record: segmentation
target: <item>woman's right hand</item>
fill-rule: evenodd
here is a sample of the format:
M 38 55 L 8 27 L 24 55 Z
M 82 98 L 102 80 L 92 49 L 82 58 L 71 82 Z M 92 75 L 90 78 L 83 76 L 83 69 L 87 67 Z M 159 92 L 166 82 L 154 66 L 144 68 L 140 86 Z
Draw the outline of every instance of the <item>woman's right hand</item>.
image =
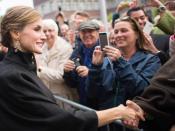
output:
M 75 69 L 75 66 L 74 61 L 70 60 L 69 60 L 65 63 L 64 68 L 64 70 L 65 72 L 69 72 Z
M 145 121 L 144 114 L 145 114 L 142 108 L 134 102 L 129 100 L 127 100 L 126 104 L 128 109 L 134 110 L 136 114 L 136 116 L 135 120 L 129 119 L 128 120 L 126 119 L 123 120 L 123 123 L 127 126 L 132 127 L 136 127 L 137 129 L 140 120 Z
M 135 110 L 132 109 L 124 106 L 123 105 L 119 105 L 119 106 L 104 110 L 100 111 L 98 111 L 96 112 L 98 117 L 98 126 L 100 127 L 104 125 L 108 124 L 116 120 L 123 120 L 132 122 L 132 126 L 135 127 L 136 127 L 138 122 L 137 115 L 135 111 Z
M 95 49 L 93 53 L 92 63 L 95 65 L 99 65 L 103 63 L 104 55 L 102 51 L 101 50 L 100 46 L 96 46 L 98 47 L 95 47 Z
M 121 116 L 120 120 L 121 119 L 125 125 L 131 128 L 138 128 L 139 120 L 140 120 L 137 113 L 134 109 L 128 107 L 122 106 L 124 105 L 120 105 L 117 107 L 120 113 L 120 118 Z
M 136 112 L 132 109 L 125 106 L 121 104 L 122 105 L 120 105 L 117 107 L 119 112 L 120 112 L 120 116 L 121 118 L 119 119 L 126 120 L 131 119 L 135 119 L 136 117 Z

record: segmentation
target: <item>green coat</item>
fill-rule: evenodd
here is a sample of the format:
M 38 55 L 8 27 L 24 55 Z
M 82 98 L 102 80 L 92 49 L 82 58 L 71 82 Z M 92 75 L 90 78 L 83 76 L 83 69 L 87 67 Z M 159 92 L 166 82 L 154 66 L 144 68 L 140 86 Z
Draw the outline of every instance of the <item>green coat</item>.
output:
M 160 30 L 158 32 L 158 29 L 154 29 L 153 32 L 155 34 L 162 34 L 161 30 L 162 31 L 166 34 L 170 34 L 170 35 L 174 33 L 175 23 L 175 18 L 171 13 L 170 11 L 166 10 L 161 17 L 158 23 L 157 22 L 156 28 L 157 26 Z M 152 11 L 152 12 L 154 18 L 157 14 L 158 16 L 159 11 L 158 13 L 158 9 L 154 8 Z

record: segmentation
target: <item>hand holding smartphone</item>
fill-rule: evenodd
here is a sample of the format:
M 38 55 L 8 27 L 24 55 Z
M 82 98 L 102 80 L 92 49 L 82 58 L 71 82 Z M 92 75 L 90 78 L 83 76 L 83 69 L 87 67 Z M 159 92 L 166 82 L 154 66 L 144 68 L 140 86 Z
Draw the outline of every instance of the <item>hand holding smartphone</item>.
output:
M 73 61 L 75 65 L 75 69 L 76 68 L 81 65 L 80 62 L 80 58 L 73 58 L 72 61 Z
M 109 45 L 109 42 L 107 32 L 100 32 L 99 34 L 99 38 L 101 50 L 103 50 L 103 48 L 107 45 Z

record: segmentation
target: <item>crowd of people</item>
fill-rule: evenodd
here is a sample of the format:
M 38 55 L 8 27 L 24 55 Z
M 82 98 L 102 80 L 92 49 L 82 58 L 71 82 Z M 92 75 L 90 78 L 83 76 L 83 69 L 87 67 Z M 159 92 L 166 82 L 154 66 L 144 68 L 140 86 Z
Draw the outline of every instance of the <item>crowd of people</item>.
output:
M 36 10 L 27 6 L 16 6 L 9 9 L 3 17 L 1 23 L 0 67 L 1 71 L 0 76 L 1 85 L 0 92 L 0 112 L 1 116 L 0 121 L 0 130 L 17 131 L 25 130 L 30 131 L 40 130 L 41 131 L 60 130 L 67 131 L 71 130 L 80 131 L 122 131 L 123 126 L 112 123 L 116 120 L 122 120 L 124 126 L 128 126 L 127 131 L 131 131 L 136 128 L 140 130 L 149 131 L 165 131 L 174 130 L 175 118 L 174 108 L 175 104 L 174 63 L 175 58 L 174 54 L 175 50 L 175 17 L 171 12 L 167 3 L 163 4 L 160 0 L 153 0 L 148 2 L 148 6 L 139 6 L 138 0 L 133 0 L 124 6 L 120 3 L 113 15 L 108 34 L 109 43 L 102 48 L 99 33 L 105 31 L 104 25 L 102 21 L 93 18 L 85 11 L 75 11 L 68 22 L 62 11 L 56 15 L 56 19 L 43 19 L 40 13 Z M 69 100 L 76 102 L 93 109 L 93 111 L 81 111 L 65 103 L 55 99 L 53 95 L 57 95 Z

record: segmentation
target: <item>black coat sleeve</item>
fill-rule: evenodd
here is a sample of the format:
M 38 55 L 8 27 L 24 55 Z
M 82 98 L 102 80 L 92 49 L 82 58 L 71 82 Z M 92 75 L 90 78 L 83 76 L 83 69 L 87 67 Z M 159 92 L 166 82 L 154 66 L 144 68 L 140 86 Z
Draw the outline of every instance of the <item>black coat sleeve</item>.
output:
M 98 122 L 97 121 L 97 116 L 95 112 L 83 112 L 81 111 L 67 112 L 59 108 L 54 99 L 54 98 L 50 92 L 36 76 L 29 73 L 9 73 L 4 75 L 5 76 L 0 78 L 2 80 L 1 84 L 0 95 L 0 117 L 1 115 L 0 122 L 0 130 L 17 131 L 23 131 L 21 130 L 30 131 L 72 131 L 70 130 L 77 131 L 96 131 Z

